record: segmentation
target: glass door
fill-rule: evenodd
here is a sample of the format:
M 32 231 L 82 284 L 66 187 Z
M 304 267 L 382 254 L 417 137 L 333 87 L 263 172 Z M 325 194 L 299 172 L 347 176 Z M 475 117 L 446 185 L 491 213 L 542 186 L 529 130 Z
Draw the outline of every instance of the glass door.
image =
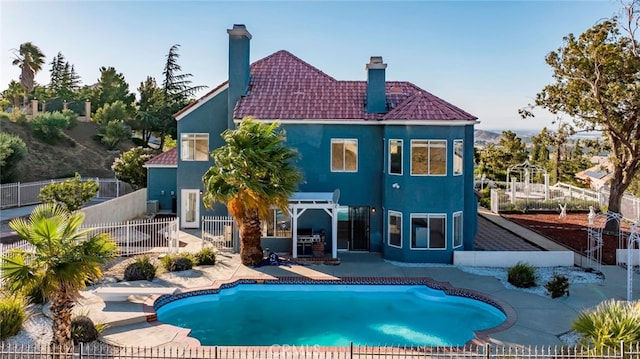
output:
M 338 250 L 364 251 L 368 251 L 370 241 L 369 237 L 370 225 L 370 207 L 366 206 L 359 206 L 355 207 L 340 207 L 338 210 Z
M 199 228 L 199 224 L 200 196 L 199 190 L 182 189 L 181 192 L 181 216 L 180 216 L 182 228 Z

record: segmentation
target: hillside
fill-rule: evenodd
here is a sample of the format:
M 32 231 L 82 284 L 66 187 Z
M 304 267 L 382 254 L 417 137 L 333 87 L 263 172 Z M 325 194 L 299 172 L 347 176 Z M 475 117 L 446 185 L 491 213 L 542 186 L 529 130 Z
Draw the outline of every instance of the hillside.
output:
M 21 138 L 27 146 L 28 155 L 19 162 L 19 182 L 28 182 L 73 176 L 76 171 L 82 176 L 91 177 L 111 178 L 116 177 L 110 168 L 115 158 L 119 156 L 119 151 L 110 151 L 98 141 L 94 139 L 96 132 L 97 124 L 80 122 L 73 129 L 64 131 L 67 137 L 54 146 L 46 144 L 32 136 L 30 128 L 25 124 L 18 124 L 3 120 L 0 124 L 0 131 L 12 134 Z M 134 146 L 129 142 L 122 145 L 120 149 L 126 150 Z

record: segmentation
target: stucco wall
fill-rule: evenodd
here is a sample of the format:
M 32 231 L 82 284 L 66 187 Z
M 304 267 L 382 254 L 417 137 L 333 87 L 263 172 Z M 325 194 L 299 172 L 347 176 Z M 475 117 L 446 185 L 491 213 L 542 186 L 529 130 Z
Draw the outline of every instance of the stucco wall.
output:
M 537 251 L 533 252 L 529 251 L 455 251 L 453 257 L 453 264 L 463 266 L 509 267 L 521 262 L 537 267 L 574 266 L 574 253 L 571 251 Z
M 101 224 L 106 223 L 119 222 L 133 219 L 142 215 L 146 214 L 147 189 L 145 188 L 126 195 L 95 205 L 81 209 L 80 211 L 85 213 L 85 219 L 82 225 Z

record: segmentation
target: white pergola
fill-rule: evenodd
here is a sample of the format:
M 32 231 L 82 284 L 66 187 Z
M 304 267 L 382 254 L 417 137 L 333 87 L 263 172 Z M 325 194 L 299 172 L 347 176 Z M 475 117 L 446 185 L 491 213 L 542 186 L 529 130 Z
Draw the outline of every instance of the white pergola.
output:
M 288 208 L 292 219 L 292 245 L 293 243 L 292 253 L 293 259 L 298 257 L 297 249 L 298 241 L 298 219 L 307 209 L 322 209 L 331 217 L 332 251 L 332 258 L 337 258 L 337 243 L 338 203 L 340 192 L 338 188 L 333 192 L 295 192 L 289 199 L 289 204 Z

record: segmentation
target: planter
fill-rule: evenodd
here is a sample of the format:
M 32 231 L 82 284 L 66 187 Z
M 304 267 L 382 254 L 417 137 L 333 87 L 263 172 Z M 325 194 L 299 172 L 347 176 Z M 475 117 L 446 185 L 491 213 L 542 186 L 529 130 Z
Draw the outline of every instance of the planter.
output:
M 321 258 L 324 257 L 325 242 L 323 241 L 319 241 L 321 242 L 314 242 L 312 245 L 312 249 L 313 257 L 317 258 Z

